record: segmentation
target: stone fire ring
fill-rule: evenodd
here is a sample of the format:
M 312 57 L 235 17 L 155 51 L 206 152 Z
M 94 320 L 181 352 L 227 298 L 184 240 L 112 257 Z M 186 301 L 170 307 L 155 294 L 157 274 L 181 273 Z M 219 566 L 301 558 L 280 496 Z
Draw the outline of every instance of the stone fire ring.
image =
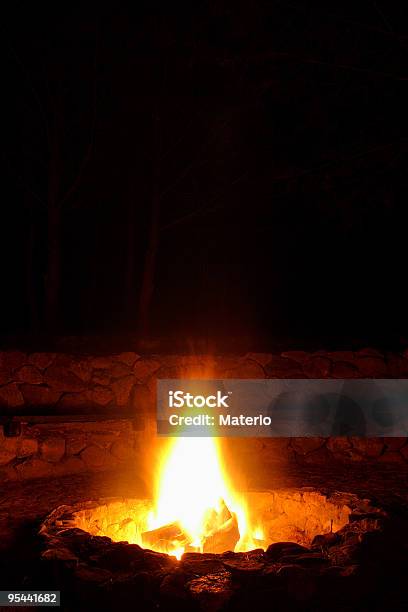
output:
M 112 541 L 109 537 L 93 535 L 77 526 L 77 516 L 99 508 L 128 501 L 121 498 L 109 498 L 58 507 L 41 523 L 40 534 L 44 544 L 42 558 L 61 589 L 80 594 L 81 602 L 85 596 L 93 606 L 99 601 L 106 607 L 129 603 L 132 599 L 138 603 L 138 610 L 169 609 L 198 610 L 238 610 L 251 609 L 266 598 L 275 602 L 275 609 L 290 603 L 295 607 L 312 599 L 314 609 L 327 609 L 327 598 L 330 598 L 330 609 L 341 609 L 350 599 L 355 604 L 364 600 L 382 576 L 389 557 L 388 514 L 367 499 L 360 499 L 352 494 L 338 492 L 328 497 L 315 489 L 308 487 L 301 489 L 283 489 L 262 493 L 288 500 L 321 500 L 321 504 L 332 505 L 347 515 L 347 523 L 337 531 L 314 535 L 308 545 L 285 541 L 275 541 L 264 551 L 260 549 L 244 553 L 227 552 L 220 554 L 185 553 L 179 562 L 174 557 L 142 548 L 135 544 Z M 132 500 L 144 504 L 147 500 Z

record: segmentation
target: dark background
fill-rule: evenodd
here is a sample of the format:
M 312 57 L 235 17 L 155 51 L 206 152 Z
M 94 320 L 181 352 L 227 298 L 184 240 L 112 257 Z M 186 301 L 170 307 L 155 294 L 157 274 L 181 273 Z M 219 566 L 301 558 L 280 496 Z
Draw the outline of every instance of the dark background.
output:
M 138 342 L 148 348 L 211 347 L 226 350 L 238 348 L 261 350 L 285 347 L 402 346 L 408 342 L 406 274 L 407 86 L 407 19 L 403 5 L 381 1 L 343 2 L 266 2 L 252 0 L 178 3 L 162 2 L 137 3 L 133 12 L 57 5 L 54 9 L 16 2 L 3 21 L 2 120 L 2 200 L 0 328 L 3 346 L 30 344 L 48 346 L 70 336 L 74 345 L 90 347 L 105 338 L 107 348 Z

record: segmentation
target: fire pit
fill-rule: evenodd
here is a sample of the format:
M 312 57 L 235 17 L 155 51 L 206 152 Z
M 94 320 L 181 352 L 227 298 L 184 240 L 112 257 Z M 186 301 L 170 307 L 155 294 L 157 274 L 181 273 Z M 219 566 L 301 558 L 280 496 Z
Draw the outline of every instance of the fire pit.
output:
M 276 610 L 303 609 L 313 603 L 313 610 L 327 610 L 327 597 L 331 597 L 330 609 L 343 609 L 351 604 L 366 603 L 374 584 L 380 584 L 387 572 L 383 562 L 396 552 L 395 539 L 386 534 L 390 520 L 387 512 L 371 502 L 350 493 L 336 492 L 329 495 L 313 487 L 240 491 L 234 484 L 234 476 L 225 469 L 221 450 L 214 438 L 180 438 L 168 441 L 158 454 L 154 496 L 150 499 L 128 498 L 107 498 L 60 506 L 47 517 L 39 530 L 46 543 L 41 557 L 51 566 L 57 584 L 74 598 L 73 608 L 91 607 L 96 604 L 108 609 L 135 601 L 139 610 L 210 610 L 243 611 L 273 601 Z
M 126 541 L 157 552 L 166 553 L 179 559 L 185 553 L 206 553 L 221 554 L 227 551 L 246 552 L 256 549 L 266 549 L 270 543 L 281 541 L 291 541 L 308 547 L 316 535 L 336 532 L 347 524 L 351 510 L 343 501 L 330 500 L 313 491 L 238 492 L 233 485 L 231 477 L 224 468 L 219 447 L 212 438 L 180 438 L 167 445 L 159 463 L 156 493 L 153 500 L 139 499 L 116 500 L 100 504 L 93 504 L 70 511 L 68 521 L 70 527 L 81 529 L 94 536 L 104 536 L 116 541 Z
M 326 609 L 324 604 L 329 594 L 333 600 L 331 608 L 339 610 L 350 597 L 357 601 L 366 596 L 378 571 L 373 563 L 383 551 L 387 513 L 352 494 L 337 493 L 329 497 L 312 488 L 246 492 L 242 497 L 250 510 L 250 516 L 263 532 L 254 549 L 234 552 L 227 547 L 223 550 L 222 537 L 216 539 L 215 551 L 184 552 L 179 560 L 175 556 L 151 550 L 164 544 L 160 540 L 173 539 L 177 525 L 165 526 L 157 532 L 145 530 L 153 506 L 150 499 L 104 499 L 59 507 L 50 514 L 41 527 L 41 534 L 45 540 L 45 549 L 42 556 L 58 574 L 58 582 L 71 592 L 77 592 L 93 601 L 129 602 L 133 599 L 142 610 L 164 609 L 244 610 L 257 601 L 274 598 L 276 609 L 296 609 L 312 598 L 316 609 Z M 236 549 L 245 546 L 237 540 Z

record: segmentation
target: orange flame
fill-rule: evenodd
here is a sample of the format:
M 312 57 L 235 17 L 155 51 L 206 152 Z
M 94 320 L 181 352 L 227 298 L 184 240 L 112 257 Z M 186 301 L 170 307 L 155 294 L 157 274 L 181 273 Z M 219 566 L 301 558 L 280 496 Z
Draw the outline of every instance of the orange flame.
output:
M 260 529 L 249 530 L 248 517 L 244 501 L 234 490 L 223 466 L 217 441 L 210 437 L 202 438 L 178 438 L 170 442 L 162 458 L 157 485 L 155 508 L 148 521 L 148 529 L 154 529 L 177 521 L 189 536 L 193 546 L 202 551 L 203 542 L 208 533 L 207 518 L 210 511 L 219 511 L 221 499 L 227 506 L 237 516 L 240 538 L 235 550 L 247 550 L 257 547 L 253 540 L 262 539 Z M 184 547 L 175 542 L 173 549 L 164 551 L 180 558 L 184 551 Z

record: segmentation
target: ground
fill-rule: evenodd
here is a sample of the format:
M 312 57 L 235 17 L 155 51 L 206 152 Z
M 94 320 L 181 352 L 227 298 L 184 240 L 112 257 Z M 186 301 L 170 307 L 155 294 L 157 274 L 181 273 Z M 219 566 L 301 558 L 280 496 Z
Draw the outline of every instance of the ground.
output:
M 146 488 L 134 473 L 112 473 L 106 474 L 78 475 L 57 479 L 37 480 L 25 483 L 11 483 L 3 485 L 0 496 L 0 589 L 36 587 L 44 589 L 48 586 L 41 583 L 41 564 L 38 563 L 40 544 L 37 534 L 39 523 L 51 510 L 62 504 L 70 504 L 89 499 L 110 496 L 146 497 Z M 319 488 L 324 492 L 345 491 L 376 500 L 399 520 L 404 530 L 408 525 L 408 493 L 406 485 L 408 470 L 399 465 L 394 467 L 369 465 L 368 464 L 350 467 L 320 467 L 301 466 L 272 470 L 267 479 L 254 483 L 257 488 L 292 487 L 300 487 L 311 486 Z

